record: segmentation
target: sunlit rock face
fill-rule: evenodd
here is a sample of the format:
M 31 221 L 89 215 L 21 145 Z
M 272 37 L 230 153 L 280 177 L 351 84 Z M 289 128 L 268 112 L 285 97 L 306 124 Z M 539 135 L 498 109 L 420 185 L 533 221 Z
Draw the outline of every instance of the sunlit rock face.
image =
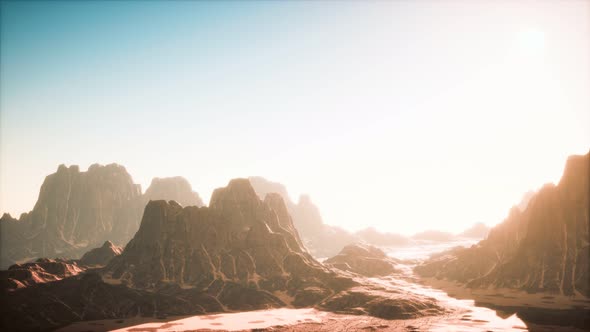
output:
M 590 153 L 582 156 L 572 156 L 568 159 L 564 173 L 558 185 L 546 185 L 530 199 L 524 211 L 515 206 L 505 221 L 491 230 L 488 238 L 471 248 L 455 250 L 435 258 L 420 267 L 416 268 L 417 272 L 425 276 L 443 277 L 464 282 L 470 287 L 485 287 L 489 286 L 518 288 L 533 292 L 543 292 L 560 293 L 568 295 L 580 293 L 590 297 L 589 252 L 590 197 L 589 199 Z
M 262 200 L 268 193 L 278 193 L 283 199 L 288 212 L 292 217 L 294 225 L 311 254 L 316 257 L 329 257 L 337 254 L 346 245 L 359 241 L 358 237 L 341 228 L 325 224 L 324 223 L 319 210 L 307 195 L 302 195 L 296 204 L 290 199 L 285 186 L 279 183 L 269 181 L 261 177 L 250 177 L 249 180 L 252 186 Z
M 393 259 L 389 258 L 383 251 L 378 248 L 369 245 L 359 244 L 347 245 L 338 255 L 337 255 L 328 259 L 324 262 L 327 265 L 332 266 L 341 270 L 352 272 L 368 277 L 385 276 L 392 274 L 396 271 L 395 267 L 396 263 Z
M 80 260 L 80 264 L 88 266 L 104 266 L 110 262 L 114 257 L 119 256 L 122 252 L 122 248 L 113 244 L 112 242 L 106 241 L 101 247 L 95 248 L 84 254 Z
M 48 259 L 42 258 L 30 263 L 12 265 L 8 270 L 0 271 L 0 281 L 2 284 L 2 291 L 8 291 L 25 288 L 36 284 L 52 282 L 76 275 L 86 270 L 75 262 L 59 259 Z
M 138 205 L 141 192 L 139 185 L 134 184 L 131 177 L 122 165 L 112 164 L 104 166 L 94 164 L 85 172 L 80 172 L 78 166 L 67 167 L 60 164 L 56 173 L 47 176 L 41 188 L 38 200 L 31 212 L 23 215 L 18 221 L 5 215 L 0 222 L 2 243 L 1 266 L 5 267 L 15 262 L 38 257 L 78 257 L 89 248 L 101 245 L 106 239 L 124 245 L 137 229 L 141 216 L 141 210 Z
M 338 276 L 321 265 L 307 253 L 294 227 L 282 198 L 277 194 L 268 194 L 264 201 L 259 199 L 247 179 L 231 180 L 228 186 L 214 191 L 209 207 L 183 207 L 173 201 L 152 201 L 147 204 L 140 228 L 135 236 L 126 247 L 122 255 L 113 259 L 107 268 L 109 278 L 120 281 L 134 288 L 147 289 L 158 289 L 174 283 L 184 288 L 194 288 L 212 293 L 226 306 L 243 309 L 285 305 L 286 297 L 296 305 L 309 305 L 322 299 L 316 295 L 326 296 L 341 285 Z
M 198 193 L 194 192 L 189 182 L 184 177 L 176 176 L 178 177 L 158 178 L 154 178 L 144 194 L 144 199 L 146 203 L 150 200 L 173 200 L 184 206 L 202 206 L 204 205 Z

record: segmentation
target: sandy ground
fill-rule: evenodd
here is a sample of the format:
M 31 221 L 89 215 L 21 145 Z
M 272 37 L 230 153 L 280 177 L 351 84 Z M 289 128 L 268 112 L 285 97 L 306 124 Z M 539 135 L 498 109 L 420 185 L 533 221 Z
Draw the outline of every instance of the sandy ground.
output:
M 118 332 L 158 332 L 181 331 L 347 331 L 486 331 L 527 331 L 526 326 L 515 315 L 505 319 L 498 318 L 491 321 L 475 319 L 468 313 L 456 313 L 445 316 L 437 316 L 406 320 L 387 320 L 366 316 L 342 315 L 310 309 L 277 309 L 227 314 L 209 315 L 175 318 L 154 322 L 152 318 L 136 318 L 125 320 L 107 320 L 76 323 L 57 331 L 103 331 L 112 330 Z

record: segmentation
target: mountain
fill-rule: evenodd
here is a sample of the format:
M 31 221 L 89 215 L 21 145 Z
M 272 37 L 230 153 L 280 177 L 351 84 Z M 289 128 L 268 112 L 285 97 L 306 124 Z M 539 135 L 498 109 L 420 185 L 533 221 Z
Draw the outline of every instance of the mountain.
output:
M 84 254 L 80 260 L 80 264 L 87 266 L 104 266 L 108 264 L 114 257 L 119 256 L 122 252 L 122 248 L 113 244 L 112 242 L 106 241 L 101 247 L 95 248 Z
M 412 236 L 412 239 L 418 240 L 422 240 L 438 242 L 445 242 L 452 241 L 456 237 L 452 234 L 447 232 L 432 230 L 421 232 L 416 234 Z
M 300 234 L 305 245 L 315 257 L 327 257 L 335 255 L 346 245 L 358 242 L 358 238 L 353 234 L 339 227 L 328 225 L 324 223 L 319 210 L 307 195 L 301 195 L 296 205 L 290 198 L 285 186 L 279 183 L 270 181 L 262 177 L 250 177 L 248 179 L 261 200 L 269 193 L 277 193 L 283 198 L 287 210 L 293 219 L 293 224 Z
M 252 298 L 252 308 L 258 308 L 257 304 L 265 306 L 270 303 L 283 304 L 284 295 L 273 292 L 285 291 L 295 304 L 309 304 L 309 299 L 330 294 L 334 275 L 309 255 L 299 237 L 281 196 L 277 194 L 267 194 L 263 202 L 258 197 L 247 179 L 231 180 L 227 187 L 215 190 L 208 207 L 183 207 L 173 201 L 150 201 L 146 206 L 141 226 L 122 254 L 114 259 L 107 267 L 108 277 L 134 287 L 144 289 L 156 289 L 170 282 L 185 287 L 211 290 L 225 306 L 244 308 L 241 302 L 246 295 Z M 235 296 L 234 292 L 242 292 L 244 296 Z
M 87 248 L 97 246 L 108 240 L 121 244 L 131 238 L 139 225 L 141 214 L 141 208 L 138 204 L 141 196 L 140 186 L 133 183 L 132 179 L 123 166 L 112 164 L 104 166 L 94 164 L 85 172 L 80 172 L 78 166 L 59 165 L 57 172 L 46 177 L 42 185 L 38 199 L 32 211 L 24 214 L 17 221 L 5 214 L 0 222 L 0 229 L 2 244 L 1 265 L 4 267 L 14 262 L 39 257 L 53 257 L 57 256 L 72 257 L 82 254 Z
M 487 238 L 470 248 L 458 249 L 436 257 L 416 268 L 416 272 L 424 276 L 450 279 L 464 283 L 469 287 L 477 288 L 490 286 L 522 289 L 531 292 L 561 293 L 567 295 L 581 294 L 590 297 L 589 233 L 590 215 L 589 181 L 590 173 L 590 154 L 569 157 L 562 177 L 557 185 L 547 184 L 533 196 L 523 211 L 517 205 L 511 209 L 508 217 L 500 224 L 492 229 Z
M 328 259 L 324 263 L 327 265 L 337 268 L 341 270 L 353 272 L 367 277 L 386 276 L 397 272 L 396 267 L 397 261 L 389 257 L 380 249 L 369 245 L 361 244 L 352 244 L 343 248 L 341 252 L 337 255 Z
M 406 237 L 400 234 L 385 232 L 381 232 L 372 227 L 368 227 L 355 233 L 363 242 L 379 246 L 401 246 L 410 244 L 410 240 Z
M 108 240 L 118 246 L 125 246 L 138 229 L 144 205 L 151 199 L 174 199 L 182 204 L 202 206 L 202 202 L 184 178 L 179 177 L 155 179 L 143 195 L 140 185 L 134 183 L 131 176 L 123 166 L 116 164 L 102 165 L 94 164 L 85 172 L 80 172 L 79 167 L 75 165 L 68 167 L 60 165 L 55 173 L 47 176 L 41 187 L 38 199 L 32 211 L 23 214 L 17 219 L 5 213 L 0 220 L 0 268 L 6 268 L 14 263 L 29 261 L 39 257 L 48 257 L 78 258 L 90 248 L 98 247 Z
M 478 239 L 485 239 L 489 233 L 490 231 L 490 227 L 489 227 L 483 223 L 480 222 L 475 224 L 458 235 L 461 237 L 464 237 Z
M 263 200 L 259 198 L 247 179 L 234 179 L 226 187 L 215 190 L 208 207 L 182 206 L 174 201 L 152 200 L 146 205 L 139 230 L 120 255 L 113 257 L 106 267 L 91 269 L 83 265 L 77 273 L 40 283 L 18 284 L 4 274 L 0 274 L 0 281 L 3 304 L 0 308 L 0 330 L 38 330 L 53 329 L 75 321 L 144 316 L 151 317 L 165 317 L 169 315 L 190 315 L 283 307 L 313 307 L 334 312 L 359 315 L 365 314 L 388 319 L 416 318 L 448 312 L 434 299 L 417 293 L 409 293 L 395 285 L 388 286 L 326 266 L 314 259 L 306 250 L 295 228 L 282 197 L 278 194 L 267 194 Z M 29 264 L 22 266 L 24 273 L 37 267 Z
M 146 203 L 150 200 L 173 200 L 184 206 L 202 206 L 204 205 L 198 193 L 194 192 L 189 182 L 185 178 L 178 176 L 174 177 L 162 178 L 154 178 L 143 196 Z

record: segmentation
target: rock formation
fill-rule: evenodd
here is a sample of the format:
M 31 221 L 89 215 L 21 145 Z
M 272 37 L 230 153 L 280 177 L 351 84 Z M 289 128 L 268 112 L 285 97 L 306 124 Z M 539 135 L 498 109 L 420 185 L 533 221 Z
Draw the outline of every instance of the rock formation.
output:
M 367 277 L 384 276 L 390 275 L 396 272 L 395 266 L 396 262 L 394 259 L 390 258 L 381 250 L 373 246 L 360 244 L 355 244 L 344 247 L 339 254 L 326 260 L 324 264 L 346 271 L 353 272 Z
M 464 237 L 478 239 L 485 239 L 488 235 L 490 231 L 489 227 L 483 223 L 480 222 L 475 224 L 471 227 L 459 234 L 460 237 Z
M 297 204 L 293 203 L 289 197 L 285 186 L 279 183 L 269 181 L 261 177 L 250 177 L 249 180 L 252 186 L 262 200 L 268 193 L 278 193 L 283 199 L 289 213 L 293 219 L 293 224 L 300 234 L 305 245 L 313 256 L 318 257 L 329 257 L 335 255 L 346 245 L 359 241 L 358 237 L 339 227 L 329 225 L 324 223 L 318 208 L 307 195 L 302 195 Z
M 173 200 L 183 206 L 202 206 L 204 205 L 198 193 L 194 192 L 189 182 L 185 178 L 178 176 L 174 177 L 162 178 L 154 178 L 145 193 L 143 197 L 146 203 L 150 200 Z
M 108 264 L 114 257 L 119 256 L 122 252 L 122 248 L 113 244 L 112 242 L 106 241 L 101 247 L 95 248 L 84 254 L 80 260 L 80 264 L 88 266 L 104 266 Z
M 58 259 L 54 260 L 45 258 L 41 258 L 32 263 L 18 264 L 11 266 L 8 270 L 0 271 L 0 278 L 4 290 L 11 290 L 28 287 L 37 284 L 50 282 L 59 280 L 76 275 L 86 270 L 78 266 L 76 262 Z
M 460 281 L 471 287 L 486 287 L 490 286 L 516 288 L 532 292 L 542 292 L 559 293 L 568 295 L 579 294 L 590 296 L 589 236 L 590 212 L 589 188 L 590 166 L 590 153 L 582 156 L 571 156 L 568 160 L 562 177 L 558 185 L 546 185 L 531 198 L 524 212 L 517 207 L 512 208 L 508 217 L 505 221 L 492 229 L 487 239 L 468 249 L 457 249 L 434 258 L 422 266 L 416 268 L 416 272 L 424 276 L 432 276 Z
M 5 215 L 0 222 L 2 252 L 0 266 L 5 267 L 13 263 L 38 257 L 78 257 L 89 248 L 97 246 L 108 240 L 124 245 L 138 228 L 141 215 L 141 208 L 138 204 L 141 196 L 140 186 L 133 183 L 132 179 L 123 166 L 112 164 L 105 166 L 94 164 L 85 172 L 80 172 L 77 166 L 68 167 L 60 165 L 56 173 L 47 176 L 41 188 L 38 200 L 31 212 L 22 215 L 18 221 Z
M 138 229 L 145 204 L 151 199 L 174 199 L 186 206 L 193 205 L 199 206 L 203 205 L 197 193 L 193 192 L 189 183 L 183 177 L 155 178 L 143 196 L 139 184 L 134 184 L 132 179 L 123 166 L 112 164 L 104 166 L 94 164 L 85 172 L 80 172 L 78 166 L 59 166 L 57 172 L 47 176 L 41 188 L 37 202 L 31 212 L 22 214 L 18 220 L 5 213 L 0 220 L 0 268 L 6 268 L 15 263 L 28 261 L 40 257 L 60 257 L 77 259 L 90 248 L 98 247 L 106 241 L 110 241 L 118 246 L 125 246 Z
M 324 296 L 331 294 L 338 283 L 336 276 L 309 255 L 302 244 L 281 196 L 277 194 L 268 194 L 263 201 L 259 199 L 247 179 L 237 179 L 231 181 L 227 187 L 215 190 L 208 207 L 183 207 L 173 201 L 151 201 L 147 204 L 140 228 L 134 238 L 129 242 L 122 255 L 113 259 L 107 268 L 109 278 L 120 281 L 132 287 L 143 289 L 157 289 L 171 283 L 186 288 L 193 288 L 210 291 L 227 307 L 244 308 L 243 296 L 235 296 L 235 292 L 247 291 L 252 300 L 249 304 L 253 308 L 284 305 L 287 298 L 295 305 L 308 305 L 317 294 Z
M 75 321 L 111 318 L 125 318 L 137 316 L 193 315 L 202 313 L 258 309 L 287 306 L 299 307 L 312 306 L 341 313 L 366 314 L 389 319 L 414 318 L 446 312 L 433 299 L 371 282 L 322 265 L 307 252 L 295 228 L 282 198 L 279 194 L 267 194 L 264 200 L 259 199 L 247 179 L 231 180 L 228 186 L 214 191 L 209 207 L 182 206 L 174 201 L 150 201 L 145 208 L 140 227 L 121 255 L 114 257 L 106 267 L 82 273 L 58 280 L 16 289 L 7 287 L 3 289 L 5 305 L 0 308 L 2 330 L 47 329 Z

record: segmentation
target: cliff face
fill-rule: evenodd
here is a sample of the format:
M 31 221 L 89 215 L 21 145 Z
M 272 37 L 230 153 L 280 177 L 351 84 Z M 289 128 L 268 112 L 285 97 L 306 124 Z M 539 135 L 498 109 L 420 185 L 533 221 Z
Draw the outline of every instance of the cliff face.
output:
M 233 296 L 237 293 L 254 297 L 249 305 L 285 305 L 284 291 L 288 292 L 286 296 L 296 305 L 305 304 L 319 292 L 323 296 L 331 293 L 337 281 L 334 274 L 312 258 L 304 248 L 281 197 L 277 194 L 268 194 L 263 202 L 259 199 L 247 179 L 237 179 L 230 182 L 228 186 L 214 191 L 209 207 L 182 207 L 174 201 L 151 201 L 147 204 L 140 228 L 121 255 L 112 260 L 106 269 L 108 278 L 120 281 L 134 288 L 147 289 L 158 289 L 168 284 L 175 284 L 185 288 L 205 289 L 216 295 L 221 302 L 231 307 L 243 308 L 243 296 Z
M 468 249 L 457 250 L 436 258 L 415 270 L 422 275 L 443 277 L 464 282 L 470 287 L 485 287 L 489 286 L 518 288 L 533 292 L 542 291 L 566 294 L 580 293 L 590 297 L 589 248 L 590 200 L 589 195 L 590 153 L 582 156 L 573 156 L 568 159 L 563 175 L 558 185 L 546 185 L 530 199 L 524 211 L 515 206 L 505 221 L 491 230 L 487 239 Z
M 141 210 L 137 207 L 141 194 L 140 187 L 134 183 L 124 167 L 114 164 L 103 166 L 94 164 L 85 172 L 80 172 L 77 166 L 67 167 L 61 164 L 56 173 L 47 176 L 41 188 L 38 200 L 31 212 L 23 215 L 18 221 L 3 217 L 1 222 L 2 252 L 2 267 L 6 266 L 16 261 L 37 257 L 54 257 L 58 255 L 66 257 L 78 256 L 88 248 L 99 245 L 108 239 L 116 243 L 122 244 L 133 235 L 139 224 Z M 19 238 L 18 242 L 12 238 Z
M 154 178 L 145 193 L 143 198 L 144 198 L 146 205 L 149 200 L 173 200 L 184 206 L 202 206 L 204 205 L 198 193 L 194 192 L 189 182 L 184 177 L 176 176 L 178 177 L 158 178 Z
M 18 220 L 5 213 L 0 220 L 0 237 L 1 243 L 0 268 L 4 269 L 17 262 L 22 262 L 41 257 L 49 257 L 78 258 L 90 248 L 98 247 L 106 241 L 112 241 L 114 245 L 125 246 L 138 229 L 145 204 L 151 199 L 173 199 L 186 206 L 190 205 L 203 206 L 202 202 L 197 193 L 193 191 L 188 181 L 181 177 L 165 178 L 155 178 L 143 196 L 140 186 L 133 183 L 132 177 L 123 166 L 112 164 L 104 166 L 94 164 L 85 172 L 80 172 L 78 166 L 59 166 L 57 172 L 46 177 L 41 187 L 38 199 L 32 211 L 21 215 Z

